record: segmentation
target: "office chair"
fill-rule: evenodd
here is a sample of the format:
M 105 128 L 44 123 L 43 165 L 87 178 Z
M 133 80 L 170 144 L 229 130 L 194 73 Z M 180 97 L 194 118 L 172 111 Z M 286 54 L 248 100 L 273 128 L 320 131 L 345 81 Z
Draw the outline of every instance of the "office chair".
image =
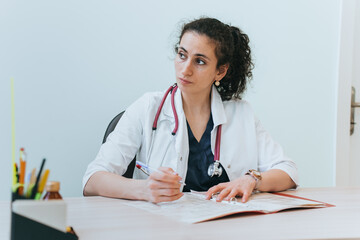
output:
M 115 128 L 118 122 L 122 116 L 125 111 L 123 111 L 117 115 L 112 119 L 107 128 L 105 132 L 105 133 L 102 144 L 103 143 L 105 143 L 108 136 Z M 136 157 L 134 157 L 134 158 L 129 165 L 126 171 L 122 176 L 126 177 L 127 178 L 132 178 L 133 176 L 134 169 L 135 167 Z

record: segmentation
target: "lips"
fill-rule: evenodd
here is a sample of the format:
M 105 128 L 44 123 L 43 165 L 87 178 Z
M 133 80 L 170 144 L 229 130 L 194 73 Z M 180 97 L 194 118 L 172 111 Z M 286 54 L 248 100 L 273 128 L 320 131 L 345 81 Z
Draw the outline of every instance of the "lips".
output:
M 183 78 L 178 78 L 182 84 L 190 84 L 191 82 Z

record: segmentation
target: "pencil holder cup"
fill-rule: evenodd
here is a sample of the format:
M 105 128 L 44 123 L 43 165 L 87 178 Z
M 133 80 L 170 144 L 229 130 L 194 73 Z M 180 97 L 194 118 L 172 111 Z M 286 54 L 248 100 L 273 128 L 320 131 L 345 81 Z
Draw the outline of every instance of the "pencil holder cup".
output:
M 15 192 L 12 192 L 11 202 L 14 202 L 16 200 L 24 200 L 29 199 L 24 196 L 20 195 Z
M 62 200 L 53 202 L 51 201 L 34 200 L 26 198 L 16 193 L 12 192 L 11 205 L 11 226 L 10 233 L 11 235 L 10 240 L 17 240 L 29 239 L 46 240 L 52 239 L 57 240 L 77 240 L 78 236 L 73 232 L 65 232 L 66 227 L 60 228 L 60 229 L 47 224 L 46 218 L 53 221 L 57 221 L 57 218 L 62 218 L 65 222 L 66 218 L 66 204 Z M 40 210 L 37 215 L 37 210 Z

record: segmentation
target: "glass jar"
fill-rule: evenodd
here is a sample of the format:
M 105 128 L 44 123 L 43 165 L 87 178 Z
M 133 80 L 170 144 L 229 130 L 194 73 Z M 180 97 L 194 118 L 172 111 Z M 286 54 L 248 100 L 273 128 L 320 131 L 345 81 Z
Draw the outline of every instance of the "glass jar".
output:
M 43 196 L 43 200 L 57 200 L 62 199 L 62 197 L 59 192 L 60 188 L 60 182 L 56 181 L 50 181 L 46 183 L 46 188 L 45 186 L 46 192 L 46 193 L 44 197 Z

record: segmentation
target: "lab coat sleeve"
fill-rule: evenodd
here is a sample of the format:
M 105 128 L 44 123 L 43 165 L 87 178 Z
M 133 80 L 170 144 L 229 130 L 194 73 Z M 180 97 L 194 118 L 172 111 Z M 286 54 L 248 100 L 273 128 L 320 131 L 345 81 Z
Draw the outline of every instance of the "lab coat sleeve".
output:
M 259 171 L 263 172 L 272 169 L 278 169 L 282 170 L 287 173 L 296 184 L 298 187 L 298 174 L 296 164 L 289 158 L 285 155 L 282 148 L 278 143 L 274 141 L 270 135 L 263 127 L 258 119 L 255 119 L 256 130 L 257 138 L 258 151 L 259 163 Z
M 89 164 L 87 169 L 83 178 L 83 189 L 91 176 L 96 172 L 101 171 L 109 172 L 121 175 L 125 173 L 127 167 L 133 159 L 141 146 L 144 122 L 144 116 L 148 108 L 149 102 L 149 95 L 146 94 L 128 107 L 116 126 L 113 132 L 110 133 L 105 143 L 101 147 L 94 161 Z

